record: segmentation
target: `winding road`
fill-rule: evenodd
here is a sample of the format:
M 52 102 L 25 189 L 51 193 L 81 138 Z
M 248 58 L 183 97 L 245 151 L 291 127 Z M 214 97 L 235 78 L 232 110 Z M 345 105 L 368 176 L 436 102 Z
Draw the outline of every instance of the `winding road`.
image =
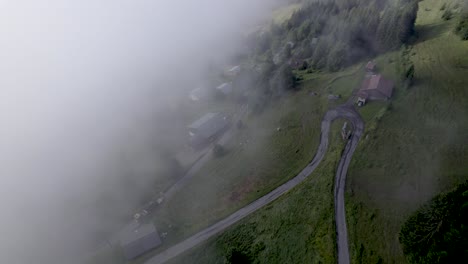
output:
M 349 254 L 345 213 L 344 198 L 344 192 L 347 169 L 362 134 L 365 125 L 359 115 L 352 106 L 347 105 L 343 105 L 328 111 L 323 118 L 321 125 L 321 130 L 320 143 L 314 158 L 298 175 L 269 193 L 237 211 L 224 219 L 208 227 L 162 252 L 146 261 L 145 264 L 156 264 L 163 263 L 203 242 L 224 230 L 259 209 L 273 201 L 305 180 L 317 167 L 324 157 L 328 148 L 330 127 L 332 121 L 338 118 L 344 118 L 348 120 L 352 123 L 354 130 L 352 138 L 348 142 L 345 148 L 336 173 L 334 196 L 335 202 L 335 210 L 336 228 L 338 244 L 338 264 L 349 264 Z

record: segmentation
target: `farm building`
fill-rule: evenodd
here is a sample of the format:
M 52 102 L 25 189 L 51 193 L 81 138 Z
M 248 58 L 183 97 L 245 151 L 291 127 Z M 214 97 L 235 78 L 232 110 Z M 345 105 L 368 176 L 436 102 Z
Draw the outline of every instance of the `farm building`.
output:
M 125 257 L 129 260 L 133 259 L 157 247 L 162 243 L 160 238 L 154 225 L 150 224 L 139 224 L 137 221 L 133 222 L 124 229 L 120 235 L 120 241 Z
M 241 68 L 239 64 L 238 66 L 235 66 L 225 71 L 225 75 L 229 77 L 235 77 L 241 72 Z
M 209 95 L 209 93 L 207 89 L 203 88 L 197 88 L 191 91 L 190 90 L 189 96 L 190 100 L 194 101 L 194 102 L 202 100 L 208 97 Z
M 391 98 L 393 91 L 394 85 L 392 81 L 384 78 L 379 74 L 377 75 L 372 75 L 366 78 L 363 82 L 361 88 L 358 93 L 358 100 L 357 104 L 361 106 L 365 104 L 367 100 L 387 100 Z
M 190 125 L 188 127 L 190 138 L 190 142 L 193 147 L 198 147 L 208 143 L 214 140 L 214 139 L 225 131 L 229 124 L 227 117 L 220 113 L 207 113 L 202 117 L 194 122 Z
M 222 84 L 217 87 L 216 86 L 216 90 L 220 92 L 225 95 L 229 95 L 232 91 L 232 84 L 230 83 L 224 83 Z

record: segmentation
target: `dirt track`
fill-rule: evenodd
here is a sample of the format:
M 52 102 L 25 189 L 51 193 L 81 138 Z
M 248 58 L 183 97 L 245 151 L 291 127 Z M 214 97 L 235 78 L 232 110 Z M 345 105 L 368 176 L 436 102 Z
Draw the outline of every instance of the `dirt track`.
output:
M 364 129 L 364 124 L 358 113 L 350 106 L 340 106 L 327 112 L 324 117 L 321 124 L 321 133 L 320 144 L 313 160 L 295 177 L 259 199 L 244 207 L 222 220 L 206 228 L 190 237 L 167 249 L 146 261 L 145 264 L 152 264 L 163 263 L 203 242 L 234 224 L 250 214 L 268 204 L 296 186 L 311 174 L 315 170 L 322 160 L 328 148 L 330 127 L 332 121 L 338 118 L 344 118 L 350 121 L 354 127 L 354 131 L 351 140 L 348 141 L 337 169 L 335 184 L 335 200 L 336 228 L 338 244 L 338 262 L 341 264 L 349 263 L 349 255 L 346 223 L 344 201 L 344 196 L 346 173 L 351 159 Z

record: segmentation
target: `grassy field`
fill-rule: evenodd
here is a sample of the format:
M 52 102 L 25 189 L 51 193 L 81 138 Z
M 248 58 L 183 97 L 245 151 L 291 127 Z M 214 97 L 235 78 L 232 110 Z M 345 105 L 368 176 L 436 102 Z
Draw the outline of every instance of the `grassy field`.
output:
M 238 131 L 225 147 L 227 151 L 226 155 L 211 160 L 184 186 L 180 192 L 161 209 L 155 219 L 155 223 L 161 232 L 169 231 L 165 245 L 168 245 L 179 240 L 224 217 L 268 192 L 296 175 L 313 157 L 318 144 L 320 129 L 320 121 L 326 109 L 323 98 L 319 96 L 309 96 L 310 90 L 305 87 L 302 91 L 274 102 L 264 112 L 259 115 L 252 116 L 244 120 L 245 128 Z
M 371 103 L 360 110 L 366 122 L 366 132 L 353 158 L 348 178 L 346 201 L 352 263 L 406 263 L 398 240 L 398 233 L 402 224 L 410 213 L 439 192 L 450 188 L 466 179 L 468 172 L 468 121 L 468 41 L 462 42 L 453 32 L 455 20 L 442 21 L 440 7 L 445 1 L 450 7 L 453 1 L 424 0 L 420 4 L 416 27 L 419 37 L 410 48 L 410 54 L 416 70 L 414 85 L 407 89 L 398 86 L 391 104 Z M 395 67 L 396 54 L 387 54 L 378 58 L 378 66 L 384 69 L 384 74 L 396 76 Z
M 354 89 L 359 88 L 365 74 L 362 63 L 357 63 L 357 64 L 347 68 L 339 72 L 314 72 L 310 73 L 306 70 L 299 71 L 298 69 L 295 73 L 306 84 L 312 83 L 310 84 L 317 86 L 316 84 L 317 80 L 322 80 L 321 86 L 317 91 L 321 93 L 319 95 L 326 99 L 328 95 L 339 95 L 342 97 L 337 100 L 325 100 L 328 107 L 338 106 L 346 102 L 351 95 Z
M 344 144 L 340 136 L 340 130 L 344 121 L 340 120 L 333 123 L 330 138 L 330 147 L 325 158 L 314 173 L 300 185 L 271 204 L 259 210 L 219 236 L 210 240 L 206 243 L 169 262 L 173 264 L 180 263 L 223 263 L 227 254 L 234 250 L 239 251 L 251 257 L 253 263 L 336 263 L 333 198 L 333 186 L 335 170 L 341 156 Z

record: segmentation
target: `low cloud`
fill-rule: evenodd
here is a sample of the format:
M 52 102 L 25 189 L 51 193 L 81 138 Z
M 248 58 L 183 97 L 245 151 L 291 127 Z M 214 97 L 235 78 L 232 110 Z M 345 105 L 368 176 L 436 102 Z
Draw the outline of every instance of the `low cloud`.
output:
M 121 175 L 135 164 L 142 164 L 157 144 L 159 124 L 154 121 L 168 109 L 173 109 L 183 94 L 197 82 L 202 82 L 201 75 L 207 63 L 223 63 L 240 45 L 240 38 L 246 29 L 265 17 L 272 2 L 264 0 L 249 1 L 245 0 L 151 1 L 94 1 L 88 0 L 76 1 L 66 0 L 36 1 L 16 0 L 0 2 L 0 165 L 0 201 L 1 205 L 0 226 L 2 237 L 0 241 L 0 257 L 4 263 L 74 263 L 92 243 L 96 231 L 109 224 L 112 219 L 104 219 L 96 214 L 96 200 L 105 192 L 119 191 Z M 134 202 L 135 197 L 127 197 L 118 204 L 108 205 L 117 216 Z M 122 163 L 123 155 L 130 163 Z

